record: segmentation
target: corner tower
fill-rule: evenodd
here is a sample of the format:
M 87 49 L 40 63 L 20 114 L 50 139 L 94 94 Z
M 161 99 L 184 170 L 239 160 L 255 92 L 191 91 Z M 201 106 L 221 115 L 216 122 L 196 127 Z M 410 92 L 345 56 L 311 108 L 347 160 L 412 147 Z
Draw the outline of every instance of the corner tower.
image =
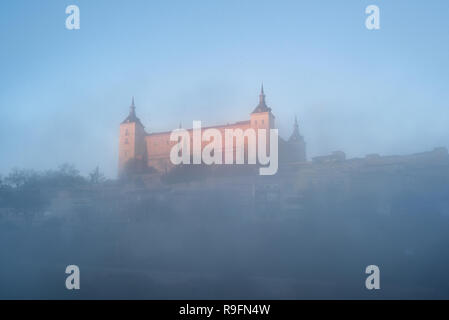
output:
M 258 129 L 266 129 L 266 150 L 269 154 L 270 150 L 270 129 L 275 129 L 275 116 L 271 113 L 271 108 L 267 106 L 265 98 L 264 88 L 262 83 L 261 87 L 261 91 L 259 95 L 259 103 L 253 111 L 250 116 L 250 127 L 255 130 L 255 131 L 258 136 Z M 259 145 L 259 142 L 257 138 L 257 145 Z
M 275 128 L 275 118 L 271 111 L 271 108 L 268 107 L 266 103 L 263 84 L 261 86 L 261 91 L 259 95 L 259 103 L 256 107 L 251 114 L 250 118 L 251 122 L 251 127 L 255 129 L 267 129 L 267 130 Z
M 296 116 L 295 116 L 293 132 L 288 141 L 289 148 L 288 151 L 290 155 L 289 160 L 293 162 L 303 162 L 307 161 L 306 154 L 306 144 L 303 136 L 300 134 L 298 121 Z
M 125 120 L 120 124 L 119 141 L 119 177 L 124 173 L 125 169 L 132 164 L 136 165 L 137 163 L 144 162 L 146 158 L 145 130 L 140 120 L 136 115 L 135 109 L 136 109 L 133 96 L 130 107 L 129 114 Z

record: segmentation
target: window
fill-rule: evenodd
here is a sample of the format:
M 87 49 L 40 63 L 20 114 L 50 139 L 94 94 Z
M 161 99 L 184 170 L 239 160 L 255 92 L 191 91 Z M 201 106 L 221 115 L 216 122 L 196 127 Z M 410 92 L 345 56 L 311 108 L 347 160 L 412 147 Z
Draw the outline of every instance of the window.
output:
M 264 124 L 264 120 L 262 120 L 262 124 Z
M 126 128 L 125 135 L 126 136 L 130 135 L 129 134 L 128 128 L 127 130 Z
M 126 138 L 124 143 L 127 144 L 129 144 L 128 139 Z

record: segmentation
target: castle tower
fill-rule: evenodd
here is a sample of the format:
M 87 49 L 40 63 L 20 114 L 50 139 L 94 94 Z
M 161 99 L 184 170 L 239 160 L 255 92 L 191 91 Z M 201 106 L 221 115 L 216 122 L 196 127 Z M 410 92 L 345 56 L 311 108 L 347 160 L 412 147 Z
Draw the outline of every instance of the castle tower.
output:
M 136 115 L 135 109 L 136 109 L 133 96 L 128 117 L 120 124 L 119 141 L 119 175 L 120 177 L 129 166 L 134 166 L 145 163 L 146 155 L 145 130 L 140 120 Z
M 275 129 L 275 116 L 271 113 L 271 108 L 267 106 L 265 98 L 264 88 L 262 83 L 261 87 L 261 91 L 259 95 L 259 103 L 253 111 L 250 116 L 250 127 L 254 129 L 257 133 L 259 129 L 265 129 L 267 135 L 266 139 L 267 145 L 266 149 L 269 153 L 270 139 L 270 129 Z
M 271 112 L 271 108 L 268 107 L 266 103 L 263 84 L 262 83 L 261 90 L 259 97 L 259 103 L 256 107 L 251 114 L 250 118 L 251 122 L 251 127 L 255 129 L 274 129 L 274 123 L 275 117 Z
M 289 160 L 293 162 L 305 162 L 307 158 L 306 157 L 306 144 L 304 139 L 302 135 L 300 134 L 298 121 L 296 116 L 295 116 L 293 132 L 288 141 L 288 152 L 290 155 Z

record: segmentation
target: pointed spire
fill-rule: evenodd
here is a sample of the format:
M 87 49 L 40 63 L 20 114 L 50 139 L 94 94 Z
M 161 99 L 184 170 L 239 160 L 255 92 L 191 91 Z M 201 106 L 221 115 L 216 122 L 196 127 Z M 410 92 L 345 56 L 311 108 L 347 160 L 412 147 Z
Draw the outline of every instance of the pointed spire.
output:
M 134 100 L 134 96 L 132 96 L 132 99 L 129 111 L 129 115 L 127 117 L 122 123 L 130 123 L 135 122 L 140 124 L 143 126 L 140 121 L 138 117 L 136 115 L 135 109 L 136 109 Z
M 132 96 L 132 101 L 130 107 L 130 115 L 134 115 L 135 117 L 135 109 L 136 109 L 135 107 L 134 96 Z
M 180 120 L 179 125 L 179 129 L 183 128 L 182 127 L 182 122 Z
M 261 90 L 259 96 L 259 102 L 258 106 L 254 109 L 253 113 L 265 112 L 269 112 L 272 110 L 266 104 L 264 89 L 263 83 L 262 81 Z
M 297 141 L 301 139 L 301 136 L 299 130 L 299 126 L 297 118 L 297 117 L 295 114 L 294 125 L 293 132 L 289 140 L 290 141 Z
M 260 96 L 259 94 L 259 101 L 260 105 L 264 105 L 266 104 L 265 101 L 265 97 L 263 83 L 262 81 Z

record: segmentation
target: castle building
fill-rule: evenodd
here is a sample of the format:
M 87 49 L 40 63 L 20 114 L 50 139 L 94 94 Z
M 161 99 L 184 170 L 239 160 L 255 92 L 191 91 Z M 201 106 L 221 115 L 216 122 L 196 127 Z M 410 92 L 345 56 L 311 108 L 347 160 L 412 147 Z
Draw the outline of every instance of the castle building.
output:
M 147 133 L 141 121 L 136 115 L 136 109 L 133 97 L 128 116 L 120 125 L 119 140 L 119 176 L 128 171 L 143 172 L 152 168 L 160 172 L 167 172 L 174 166 L 170 160 L 170 152 L 172 148 L 177 142 L 170 140 L 171 131 L 151 133 Z M 268 133 L 270 129 L 275 129 L 275 117 L 272 112 L 271 108 L 267 106 L 263 85 L 262 85 L 258 104 L 252 112 L 249 120 L 241 121 L 230 124 L 208 127 L 203 129 L 213 128 L 219 130 L 223 138 L 225 135 L 225 129 L 240 129 L 244 131 L 252 127 L 257 132 L 258 129 L 266 129 Z M 290 138 L 287 141 L 279 137 L 278 145 L 279 149 L 279 163 L 292 162 L 301 162 L 306 161 L 306 145 L 299 131 L 298 121 L 295 116 L 294 130 Z M 192 129 L 186 129 L 192 138 Z M 223 150 L 221 154 L 225 154 L 224 145 L 224 141 L 222 141 Z M 202 142 L 202 148 L 209 143 L 210 142 Z M 269 147 L 269 137 L 267 137 L 267 143 Z M 190 142 L 190 147 L 194 144 Z M 247 151 L 247 144 L 245 148 Z

